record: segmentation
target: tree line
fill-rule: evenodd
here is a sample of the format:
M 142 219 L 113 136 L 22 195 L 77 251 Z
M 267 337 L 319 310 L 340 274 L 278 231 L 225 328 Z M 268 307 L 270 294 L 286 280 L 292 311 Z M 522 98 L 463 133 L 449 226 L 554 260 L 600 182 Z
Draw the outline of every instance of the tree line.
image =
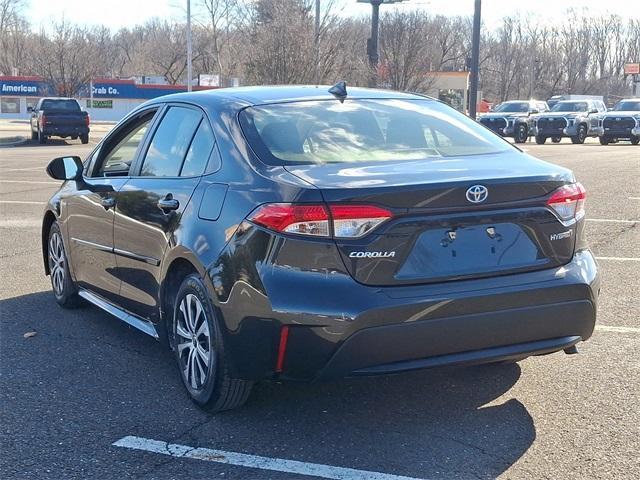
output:
M 193 20 L 193 73 L 219 74 L 224 86 L 237 77 L 241 84 L 331 84 L 343 78 L 351 85 L 367 85 L 372 74 L 367 60 L 366 45 L 370 32 L 369 18 L 346 17 L 340 14 L 342 3 L 335 0 L 323 0 L 318 30 L 316 35 L 313 0 L 192 0 L 196 13 Z M 560 19 L 549 25 L 534 17 L 506 16 L 492 30 L 484 26 L 481 39 L 480 86 L 484 98 L 494 102 L 529 97 L 544 99 L 556 94 L 596 94 L 618 97 L 630 94 L 630 80 L 623 75 L 625 62 L 640 62 L 640 20 L 623 18 L 617 15 L 590 16 L 587 10 L 559 12 Z M 74 96 L 91 78 L 102 77 L 124 78 L 140 74 L 164 76 L 170 84 L 186 83 L 186 32 L 184 19 L 153 19 L 136 26 L 114 30 L 105 25 L 88 27 L 61 20 L 37 31 L 26 19 L 26 0 L 0 0 L 0 74 L 39 75 L 55 85 L 61 95 Z M 426 10 L 403 10 L 387 7 L 382 10 L 380 28 L 380 60 L 376 75 L 378 85 L 393 89 L 425 92 L 434 78 L 424 73 L 431 71 L 462 71 L 468 67 L 471 47 L 471 17 L 435 15 Z

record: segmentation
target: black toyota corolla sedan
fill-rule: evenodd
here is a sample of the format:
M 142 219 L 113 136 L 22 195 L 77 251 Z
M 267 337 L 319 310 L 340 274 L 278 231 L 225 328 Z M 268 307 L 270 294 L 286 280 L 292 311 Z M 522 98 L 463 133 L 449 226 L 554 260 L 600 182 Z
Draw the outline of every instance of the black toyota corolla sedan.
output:
M 239 406 L 248 398 L 252 384 L 263 379 L 306 380 L 393 373 L 436 366 L 511 361 L 558 351 L 575 352 L 575 344 L 592 336 L 599 285 L 597 266 L 584 238 L 585 190 L 569 170 L 535 159 L 439 101 L 409 93 L 338 87 L 328 91 L 327 87 L 255 87 L 180 94 L 162 97 L 143 104 L 121 121 L 85 160 L 64 156 L 49 163 L 48 174 L 65 182 L 49 202 L 42 223 L 44 267 L 59 305 L 70 308 L 83 299 L 167 344 L 174 353 L 185 389 L 197 404 L 214 412 Z

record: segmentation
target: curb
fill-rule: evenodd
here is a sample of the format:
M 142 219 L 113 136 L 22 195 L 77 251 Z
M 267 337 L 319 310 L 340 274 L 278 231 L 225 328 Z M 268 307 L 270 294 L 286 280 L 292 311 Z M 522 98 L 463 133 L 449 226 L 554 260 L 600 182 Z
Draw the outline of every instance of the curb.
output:
M 0 148 L 9 148 L 18 146 L 24 144 L 28 142 L 28 139 L 25 137 L 21 137 L 20 139 L 12 142 L 6 143 L 0 143 Z

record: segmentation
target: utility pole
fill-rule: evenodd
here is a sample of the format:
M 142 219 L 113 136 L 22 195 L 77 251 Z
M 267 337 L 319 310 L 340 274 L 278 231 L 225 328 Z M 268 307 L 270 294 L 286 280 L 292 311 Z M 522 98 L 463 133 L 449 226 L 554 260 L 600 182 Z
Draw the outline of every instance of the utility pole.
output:
M 536 67 L 540 62 L 541 61 L 533 56 L 532 56 L 530 68 L 530 72 L 529 93 L 528 97 L 530 100 L 533 96 L 535 92 L 534 86 L 535 84 L 535 75 Z
M 190 92 L 192 91 L 192 46 L 191 23 L 191 1 L 187 0 L 187 78 L 187 91 Z
M 319 73 L 319 64 L 320 30 L 320 0 L 315 0 L 315 40 L 314 38 L 315 46 L 315 52 L 314 77 L 315 83 L 317 86 L 320 82 Z
M 481 17 L 481 0 L 475 0 L 473 25 L 472 44 L 471 73 L 469 99 L 469 116 L 475 120 L 477 112 L 479 69 L 479 55 L 480 39 Z

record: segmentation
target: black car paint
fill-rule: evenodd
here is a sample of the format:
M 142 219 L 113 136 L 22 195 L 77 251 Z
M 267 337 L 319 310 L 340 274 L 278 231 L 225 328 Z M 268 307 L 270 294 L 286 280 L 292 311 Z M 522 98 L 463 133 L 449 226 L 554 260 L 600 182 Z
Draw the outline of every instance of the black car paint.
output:
M 269 166 L 261 163 L 244 139 L 237 117 L 240 110 L 251 105 L 300 99 L 327 99 L 325 89 L 292 87 L 236 90 L 174 95 L 150 101 L 142 107 L 186 104 L 201 108 L 213 128 L 216 141 L 211 157 L 219 159 L 219 168 L 192 179 L 146 179 L 134 176 L 140 164 L 137 157 L 128 177 L 88 178 L 67 181 L 49 202 L 43 225 L 43 239 L 54 218 L 60 223 L 67 251 L 71 252 L 71 274 L 79 284 L 155 324 L 163 339 L 175 289 L 174 275 L 186 267 L 194 269 L 203 280 L 217 310 L 233 374 L 243 379 L 273 378 L 280 327 L 289 324 L 291 330 L 282 378 L 306 380 L 353 374 L 356 370 L 473 350 L 487 351 L 478 361 L 497 358 L 488 350 L 508 344 L 522 344 L 521 353 L 542 338 L 577 338 L 557 345 L 555 350 L 589 337 L 593 331 L 599 282 L 595 261 L 583 242 L 584 218 L 572 225 L 577 253 L 572 257 L 564 252 L 558 265 L 538 271 L 434 283 L 412 282 L 391 286 L 365 285 L 358 276 L 350 273 L 340 246 L 331 240 L 279 235 L 246 221 L 247 216 L 260 204 L 279 202 L 322 203 L 326 201 L 350 201 L 355 194 L 348 182 L 331 184 L 330 166 Z M 479 169 L 470 168 L 450 177 L 433 168 L 433 179 L 441 181 L 438 190 L 420 198 L 420 189 L 414 192 L 415 202 L 394 204 L 393 189 L 415 189 L 410 162 L 399 166 L 397 174 L 378 177 L 384 184 L 357 192 L 358 201 L 383 202 L 405 214 L 427 199 L 422 216 L 454 211 L 476 223 L 495 221 L 487 212 L 505 213 L 498 194 L 488 205 L 473 208 L 463 202 L 446 203 L 475 182 L 505 182 L 515 174 L 502 167 L 502 158 L 475 159 Z M 527 188 L 534 189 L 534 197 L 523 195 L 522 205 L 533 204 L 544 198 L 553 186 L 574 181 L 570 171 L 546 164 L 514 149 L 507 157 L 516 168 L 515 177 L 533 175 Z M 413 329 L 401 330 L 407 322 L 435 343 L 423 342 L 423 348 L 412 347 L 406 358 L 403 342 L 388 344 L 385 355 L 362 354 L 355 332 L 389 326 L 395 333 L 388 338 L 405 338 Z M 350 90 L 352 98 L 416 98 L 408 94 L 370 90 Z M 158 200 L 170 193 L 181 203 L 178 211 L 164 212 L 157 206 Z M 527 318 L 531 306 L 547 306 L 544 323 L 536 316 L 518 325 L 517 318 Z M 495 310 L 514 312 L 504 330 L 492 319 Z M 70 219 L 68 213 L 79 200 L 87 209 L 84 219 Z M 554 305 L 563 315 L 580 313 L 576 321 L 564 322 L 564 318 L 551 315 Z M 115 209 L 102 206 L 103 198 L 115 196 Z M 83 245 L 73 240 L 76 231 L 88 235 Z M 531 209 L 532 215 L 550 212 L 539 204 Z M 345 357 L 360 359 L 345 367 Z M 535 350 L 530 353 L 547 353 L 549 346 Z M 331 360 L 338 350 L 341 360 Z M 378 343 L 389 334 L 382 331 Z M 77 200 L 79 192 L 87 199 Z M 569 307 L 580 304 L 578 311 Z

